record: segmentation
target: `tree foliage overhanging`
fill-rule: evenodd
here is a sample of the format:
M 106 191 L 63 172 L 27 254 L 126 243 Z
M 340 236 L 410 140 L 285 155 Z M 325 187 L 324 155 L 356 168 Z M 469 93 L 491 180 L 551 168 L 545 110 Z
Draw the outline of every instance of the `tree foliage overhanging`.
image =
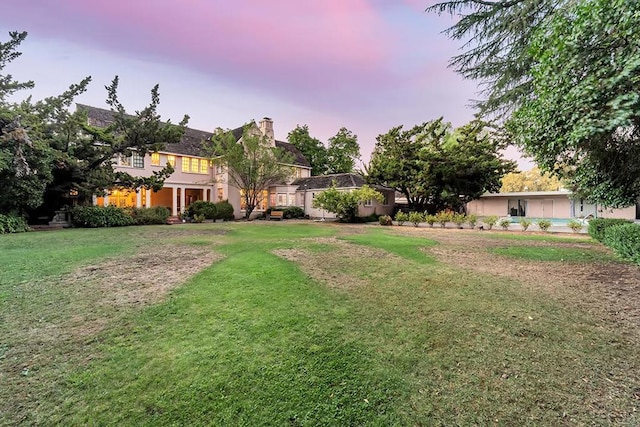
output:
M 461 19 L 446 32 L 451 38 L 465 41 L 465 51 L 452 59 L 451 66 L 465 77 L 476 80 L 483 86 L 484 99 L 477 102 L 481 115 L 504 119 L 508 137 L 532 156 L 541 168 L 565 179 L 576 193 L 589 200 L 611 207 L 634 205 L 640 195 L 640 84 L 640 0 L 450 0 L 431 6 L 427 11 L 462 15 Z
M 117 156 L 131 156 L 134 152 L 142 156 L 148 152 L 159 150 L 167 143 L 178 142 L 182 136 L 188 116 L 177 126 L 161 122 L 157 110 L 159 99 L 157 84 L 151 91 L 152 100 L 149 106 L 129 116 L 117 97 L 118 77 L 106 88 L 108 93 L 107 102 L 112 107 L 113 119 L 106 127 L 96 127 L 88 125 L 86 113 L 79 108 L 74 112 L 68 111 L 75 98 L 86 90 L 91 78 L 87 77 L 60 95 L 33 102 L 28 98 L 20 102 L 9 102 L 9 97 L 17 91 L 33 87 L 33 82 L 20 83 L 8 74 L 2 74 L 9 63 L 21 56 L 18 48 L 28 35 L 24 32 L 11 32 L 9 42 L 0 43 L 0 182 L 0 212 L 36 216 L 53 216 L 53 211 L 72 202 L 71 195 L 80 203 L 88 203 L 93 195 L 114 187 L 159 189 L 172 170 L 169 166 L 148 178 L 142 178 L 115 171 L 113 160 Z
M 230 185 L 240 190 L 245 206 L 245 218 L 249 219 L 252 212 L 262 201 L 264 197 L 264 190 L 273 185 L 282 184 L 292 177 L 292 171 L 289 165 L 294 162 L 291 154 L 280 148 L 272 145 L 268 138 L 259 131 L 254 124 L 244 125 L 242 138 L 238 141 L 231 130 L 216 129 L 210 141 L 205 141 L 205 147 L 214 162 L 225 167 Z
M 502 147 L 498 139 L 493 137 L 487 130 L 483 122 L 475 121 L 454 130 L 441 118 L 415 126 L 408 130 L 403 130 L 402 126 L 395 127 L 385 134 L 379 135 L 369 164 L 366 168 L 369 182 L 394 189 L 405 196 L 412 210 L 434 213 L 447 208 L 459 210 L 469 201 L 478 198 L 481 194 L 499 190 L 501 177 L 515 169 L 515 162 L 503 159 L 499 152 Z
M 288 142 L 298 148 L 309 162 L 312 168 L 311 173 L 315 175 L 346 173 L 354 172 L 356 162 L 360 157 L 360 149 L 356 135 L 343 126 L 333 137 L 329 138 L 327 147 L 318 139 L 310 136 L 308 125 L 299 126 L 299 125 L 288 134 Z

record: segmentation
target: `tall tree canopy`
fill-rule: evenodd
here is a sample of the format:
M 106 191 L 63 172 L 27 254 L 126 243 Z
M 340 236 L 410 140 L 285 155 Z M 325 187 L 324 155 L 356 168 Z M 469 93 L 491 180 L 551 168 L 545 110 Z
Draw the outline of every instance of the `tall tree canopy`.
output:
M 589 0 L 579 2 L 562 12 L 556 13 L 547 25 L 545 31 L 539 31 L 531 41 L 530 52 L 536 63 L 532 68 L 533 86 L 532 91 L 506 125 L 512 140 L 525 148 L 540 166 L 567 178 L 570 188 L 585 198 L 613 207 L 623 207 L 635 204 L 640 194 L 640 32 L 640 0 Z
M 21 83 L 15 81 L 11 75 L 1 74 L 7 64 L 20 56 L 19 46 L 28 34 L 12 32 L 8 43 L 0 43 L 0 179 L 3 184 L 0 188 L 0 212 L 29 213 L 39 216 L 43 214 L 51 216 L 54 210 L 70 202 L 69 196 L 73 194 L 80 202 L 89 201 L 91 196 L 107 189 L 117 187 L 159 189 L 172 170 L 168 167 L 148 178 L 136 177 L 114 170 L 114 158 L 118 156 L 145 155 L 148 151 L 161 149 L 165 143 L 179 142 L 188 119 L 187 115 L 178 127 L 161 122 L 157 110 L 159 98 L 157 85 L 151 92 L 152 98 L 150 105 L 132 115 L 128 115 L 117 97 L 118 77 L 114 79 L 111 85 L 106 87 L 108 93 L 107 102 L 112 107 L 113 121 L 103 129 L 88 125 L 86 114 L 81 110 L 69 111 L 75 97 L 85 91 L 91 79 L 87 78 L 72 86 L 61 95 L 34 102 L 29 98 L 19 103 L 8 102 L 8 96 L 19 90 L 33 87 L 33 82 Z
M 515 169 L 515 163 L 502 158 L 498 151 L 503 146 L 486 131 L 484 123 L 476 121 L 452 131 L 451 126 L 441 118 L 415 126 L 411 129 L 405 131 L 401 126 L 395 127 L 385 134 L 379 135 L 369 164 L 366 168 L 369 182 L 391 188 L 405 195 L 412 210 L 435 212 L 446 208 L 461 209 L 465 203 L 476 198 L 488 191 L 499 191 L 501 177 Z
M 242 138 L 238 141 L 231 130 L 216 129 L 210 141 L 205 141 L 205 147 L 209 153 L 214 163 L 224 165 L 227 171 L 228 183 L 241 191 L 245 207 L 245 218 L 249 219 L 252 212 L 263 201 L 264 193 L 270 186 L 285 182 L 291 177 L 291 169 L 289 165 L 293 163 L 293 158 L 289 153 L 282 149 L 271 145 L 269 139 L 258 131 L 253 124 L 244 126 Z
M 547 20 L 557 11 L 562 9 L 564 5 L 573 0 L 450 0 L 438 3 L 428 8 L 426 12 L 446 13 L 461 16 L 457 23 L 445 31 L 450 38 L 463 41 L 465 50 L 451 59 L 450 66 L 465 78 L 478 81 L 482 88 L 482 99 L 475 101 L 475 105 L 479 108 L 481 116 L 504 116 L 520 104 L 523 94 L 531 93 L 531 68 L 534 62 L 529 50 L 530 41 L 539 29 L 544 27 Z
M 507 136 L 532 156 L 543 170 L 550 171 L 567 180 L 573 190 L 588 200 L 612 207 L 633 205 L 640 195 L 640 143 L 638 125 L 640 121 L 639 83 L 640 77 L 640 0 L 451 0 L 429 7 L 429 11 L 459 13 L 463 17 L 447 32 L 453 39 L 467 40 L 466 51 L 452 59 L 451 65 L 465 77 L 475 79 L 485 86 L 485 98 L 478 103 L 481 114 L 495 114 L 506 120 Z
M 310 136 L 308 125 L 298 126 L 294 130 L 290 131 L 287 137 L 288 142 L 292 144 L 301 151 L 312 167 L 311 171 L 312 175 L 321 175 L 326 172 L 327 164 L 327 149 L 319 139 Z
M 299 149 L 307 159 L 312 167 L 312 175 L 318 175 L 344 173 L 349 173 L 354 171 L 356 161 L 360 159 L 360 149 L 357 140 L 357 136 L 343 126 L 334 137 L 329 138 L 327 147 L 318 139 L 310 136 L 308 125 L 298 126 L 288 134 L 288 141 Z
M 327 162 L 326 173 L 330 174 L 345 173 L 349 173 L 354 171 L 356 162 L 360 157 L 360 149 L 356 135 L 343 126 L 334 137 L 329 138 L 327 150 Z
M 505 175 L 502 180 L 502 186 L 499 192 L 513 192 L 536 191 L 558 191 L 562 186 L 561 181 L 555 176 L 548 173 L 541 172 L 537 167 L 530 170 L 521 172 L 512 172 Z

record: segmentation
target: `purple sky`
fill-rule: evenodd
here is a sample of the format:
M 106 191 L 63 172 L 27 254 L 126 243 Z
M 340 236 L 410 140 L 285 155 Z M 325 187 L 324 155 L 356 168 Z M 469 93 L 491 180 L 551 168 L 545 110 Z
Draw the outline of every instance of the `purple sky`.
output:
M 120 98 L 130 112 L 148 104 L 150 87 L 159 82 L 161 98 L 160 111 L 163 118 L 178 122 L 185 113 L 191 116 L 189 126 L 198 129 L 233 128 L 265 116 L 273 118 L 276 137 L 282 141 L 297 124 L 308 124 L 311 134 L 324 142 L 343 126 L 357 134 L 364 160 L 368 159 L 377 136 L 400 124 L 407 127 L 443 116 L 456 127 L 472 120 L 473 112 L 467 105 L 476 94 L 476 84 L 462 79 L 447 67 L 447 60 L 458 51 L 459 45 L 440 33 L 453 22 L 450 17 L 423 13 L 433 0 L 187 0 L 107 1 L 67 0 L 4 0 L 0 20 L 0 37 L 5 41 L 9 30 L 28 31 L 29 36 L 21 48 L 23 55 L 6 70 L 19 80 L 35 80 L 36 88 L 32 93 L 36 99 L 56 94 L 89 74 L 94 81 L 78 102 L 106 108 L 104 87 L 116 75 L 120 76 Z

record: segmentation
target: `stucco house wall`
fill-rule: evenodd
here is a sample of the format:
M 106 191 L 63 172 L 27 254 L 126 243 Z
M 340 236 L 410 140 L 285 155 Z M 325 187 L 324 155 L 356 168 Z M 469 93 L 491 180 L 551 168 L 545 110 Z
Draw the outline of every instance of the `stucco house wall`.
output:
M 572 218 L 583 218 L 588 216 L 632 219 L 636 219 L 636 206 L 620 209 L 606 209 L 579 199 L 573 199 L 570 192 L 562 191 L 494 193 L 482 195 L 479 199 L 467 203 L 467 213 L 472 213 L 481 216 L 495 215 L 500 216 L 523 216 L 533 218 L 563 219 Z

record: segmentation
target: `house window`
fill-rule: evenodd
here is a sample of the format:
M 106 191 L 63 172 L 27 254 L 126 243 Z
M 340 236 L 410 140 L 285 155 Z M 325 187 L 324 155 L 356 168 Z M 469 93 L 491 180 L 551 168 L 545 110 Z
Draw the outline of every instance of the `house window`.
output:
M 266 210 L 266 203 L 268 194 L 266 190 L 257 193 L 255 210 Z M 240 193 L 241 198 L 240 203 L 240 210 L 246 210 L 245 190 L 241 190 Z
M 191 158 L 191 172 L 198 173 L 199 171 L 199 160 L 195 158 Z
M 384 192 L 383 195 L 384 198 L 383 203 L 384 206 L 388 206 L 389 204 L 389 194 L 388 192 Z
M 172 165 L 170 166 L 175 167 L 175 156 L 173 155 L 168 155 L 167 158 L 167 164 Z
M 287 206 L 294 206 L 296 204 L 295 201 L 295 193 L 289 193 L 288 198 L 288 202 Z
M 138 154 L 139 153 L 135 153 L 132 155 L 132 159 L 133 167 L 138 168 L 144 168 L 144 157 Z
M 160 165 L 160 154 L 156 152 L 155 152 L 151 154 L 151 165 L 158 166 Z
M 371 207 L 372 205 L 372 199 L 369 199 L 365 201 L 364 204 L 365 207 Z
M 285 193 L 278 193 L 277 196 L 277 206 L 286 206 L 287 200 L 287 194 Z
M 186 157 L 182 157 L 182 171 L 185 172 L 189 172 L 190 170 L 189 165 L 190 167 L 190 158 Z
M 222 201 L 224 198 L 224 192 L 222 188 L 218 188 L 217 191 L 217 195 L 218 201 Z
M 209 166 L 207 161 L 203 159 L 201 160 L 200 161 L 200 173 L 203 174 L 207 174 L 208 172 L 208 168 Z
M 122 153 L 119 157 L 119 165 L 122 166 L 131 167 L 132 163 L 132 160 L 130 156 L 126 156 L 123 154 Z
M 224 172 L 223 165 L 221 164 L 217 164 L 216 167 L 216 173 L 219 174 L 223 174 Z

